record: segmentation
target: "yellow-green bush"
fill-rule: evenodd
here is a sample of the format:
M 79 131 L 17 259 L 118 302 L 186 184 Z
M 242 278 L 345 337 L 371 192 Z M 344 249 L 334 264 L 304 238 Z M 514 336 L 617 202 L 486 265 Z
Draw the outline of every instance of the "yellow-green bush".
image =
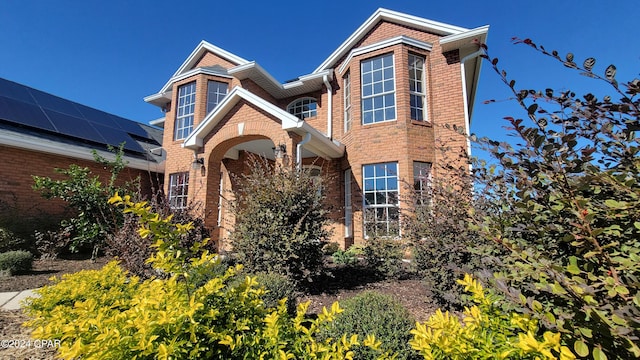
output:
M 480 284 L 467 274 L 464 279 L 459 281 L 471 295 L 473 300 L 477 305 L 465 309 L 463 321 L 447 312 L 437 311 L 423 324 L 418 323 L 415 330 L 410 331 L 414 336 L 410 343 L 413 349 L 418 350 L 425 359 L 556 359 L 566 360 L 575 359 L 573 353 L 565 346 L 561 344 L 560 334 L 546 331 L 541 336 L 537 321 L 525 315 L 505 312 L 496 306 L 496 297 L 486 293 Z
M 355 348 L 363 345 L 377 350 L 381 344 L 372 335 L 362 339 L 355 335 L 319 341 L 316 336 L 319 326 L 334 319 L 341 310 L 336 302 L 330 310 L 325 309 L 313 322 L 305 316 L 309 303 L 299 305 L 295 317 L 288 316 L 284 298 L 275 309 L 266 307 L 262 299 L 264 291 L 251 276 L 240 283 L 231 281 L 241 267 L 231 267 L 222 274 L 210 270 L 217 269 L 217 257 L 204 250 L 199 258 L 186 259 L 177 242 L 180 234 L 189 229 L 189 225 L 171 224 L 170 220 L 152 213 L 145 203 L 132 204 L 129 199 L 116 196 L 110 201 L 125 206 L 125 212 L 131 212 L 139 216 L 143 225 L 139 234 L 151 238 L 157 252 L 148 260 L 164 277 L 141 281 L 133 276 L 129 276 L 114 261 L 98 271 L 88 271 L 66 276 L 52 285 L 39 290 L 40 297 L 32 300 L 26 309 L 31 318 L 27 325 L 34 329 L 32 334 L 34 338 L 62 340 L 58 355 L 66 359 L 199 359 L 351 359 Z M 203 277 L 208 277 L 207 282 L 202 282 Z M 389 358 L 385 353 L 380 358 Z

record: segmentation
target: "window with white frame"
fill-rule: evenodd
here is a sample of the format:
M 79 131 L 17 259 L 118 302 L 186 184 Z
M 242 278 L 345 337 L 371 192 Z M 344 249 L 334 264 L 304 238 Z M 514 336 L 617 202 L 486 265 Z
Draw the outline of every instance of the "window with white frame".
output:
M 189 136 L 193 128 L 194 120 L 196 85 L 195 81 L 187 84 L 180 86 L 178 92 L 178 104 L 176 114 L 176 120 L 174 130 L 174 140 L 179 140 L 184 139 Z
M 361 77 L 362 124 L 368 124 L 392 120 L 396 120 L 395 94 L 394 58 L 393 54 L 389 54 L 365 60 L 361 62 Z
M 344 107 L 344 132 L 350 131 L 352 123 L 351 104 L 351 85 L 350 72 L 347 72 L 343 79 Z
M 216 107 L 224 98 L 227 94 L 228 88 L 228 84 L 226 83 L 213 80 L 208 80 L 207 97 L 207 103 L 206 112 L 208 113 Z
M 417 201 L 421 204 L 428 200 L 430 196 L 429 192 L 431 181 L 431 170 L 432 164 L 427 162 L 422 162 L 414 161 L 413 164 L 414 189 L 417 197 Z
M 344 198 L 345 218 L 344 222 L 345 226 L 345 237 L 352 237 L 353 235 L 352 222 L 353 224 L 352 200 L 352 196 L 351 183 L 352 173 L 351 169 L 347 169 L 344 173 Z
M 182 209 L 187 207 L 188 201 L 188 192 L 189 176 L 189 172 L 182 172 L 170 174 L 169 193 L 169 203 L 171 208 L 178 209 Z
M 409 54 L 408 61 L 410 93 L 410 107 L 411 119 L 421 121 L 427 120 L 426 113 L 425 61 L 425 57 L 419 55 Z
M 363 187 L 364 191 L 363 198 L 364 222 L 365 237 L 400 236 L 399 219 L 399 208 L 398 163 L 396 162 L 363 165 Z
M 317 103 L 316 99 L 312 98 L 301 98 L 303 99 L 298 99 L 288 105 L 287 111 L 292 114 L 303 120 L 307 118 L 314 117 L 317 115 Z

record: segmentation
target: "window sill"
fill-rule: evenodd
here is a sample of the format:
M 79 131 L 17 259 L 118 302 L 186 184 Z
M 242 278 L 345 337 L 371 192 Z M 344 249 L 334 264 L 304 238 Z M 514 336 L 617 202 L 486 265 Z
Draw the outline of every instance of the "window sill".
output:
M 412 118 L 411 123 L 413 125 L 415 125 L 428 127 L 432 127 L 432 123 L 428 121 L 424 120 L 426 121 L 413 120 Z

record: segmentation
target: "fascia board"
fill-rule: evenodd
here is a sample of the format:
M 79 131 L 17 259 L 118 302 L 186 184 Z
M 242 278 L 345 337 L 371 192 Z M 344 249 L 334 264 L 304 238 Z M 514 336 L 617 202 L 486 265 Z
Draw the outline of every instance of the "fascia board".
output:
M 408 37 L 402 35 L 396 37 L 383 40 L 379 42 L 362 47 L 356 48 L 351 51 L 345 60 L 342 64 L 338 69 L 338 73 L 342 73 L 349 64 L 353 57 L 371 52 L 391 46 L 398 44 L 404 44 L 419 48 L 428 51 L 432 51 L 432 44 Z
M 399 24 L 437 33 L 443 35 L 450 35 L 468 31 L 468 29 L 434 21 L 390 10 L 382 8 L 380 8 L 375 12 L 326 59 L 319 67 L 314 70 L 314 74 L 331 67 L 351 48 L 360 40 L 379 22 L 383 20 Z
M 22 134 L 9 134 L 2 132 L 0 135 L 0 144 L 11 147 L 50 154 L 63 156 L 85 160 L 94 160 L 92 149 L 79 146 L 58 143 L 56 142 Z M 136 169 L 162 173 L 164 172 L 164 162 L 158 163 L 130 157 L 125 155 L 123 158 L 127 163 L 127 167 Z M 95 150 L 99 155 L 110 160 L 116 159 L 114 153 L 99 150 Z
M 307 133 L 311 133 L 311 140 L 304 146 L 316 154 L 324 158 L 339 158 L 344 155 L 345 147 L 344 145 L 339 143 L 337 144 L 309 124 L 303 121 L 299 121 L 295 126 L 285 127 L 283 122 L 283 129 L 293 131 L 302 136 L 303 136 Z
M 253 61 L 246 64 L 240 65 L 228 70 L 229 75 L 236 75 L 249 70 L 248 78 L 252 78 L 250 71 L 256 71 L 261 76 L 267 79 L 278 93 L 273 95 L 277 97 L 282 97 L 284 94 L 284 90 L 289 90 L 296 87 L 303 86 L 308 83 L 316 80 L 326 75 L 333 79 L 333 71 L 327 70 L 317 73 L 308 74 L 303 76 L 300 76 L 298 80 L 282 84 L 279 82 L 261 66 L 257 62 Z
M 477 38 L 482 42 L 486 41 L 486 37 L 488 33 L 489 29 L 489 24 L 478 28 L 471 29 L 462 33 L 454 34 L 446 36 L 440 39 L 440 43 L 443 52 L 452 50 L 459 47 L 455 45 L 461 41 L 470 39 Z

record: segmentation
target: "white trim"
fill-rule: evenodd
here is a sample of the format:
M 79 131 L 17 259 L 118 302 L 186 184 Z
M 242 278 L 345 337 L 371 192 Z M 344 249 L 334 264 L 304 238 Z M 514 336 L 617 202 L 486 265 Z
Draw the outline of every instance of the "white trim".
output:
M 432 50 L 432 44 L 411 38 L 410 38 L 403 35 L 391 38 L 372 44 L 366 46 L 353 49 L 342 64 L 338 69 L 338 73 L 342 74 L 347 66 L 349 65 L 353 57 L 357 56 L 378 50 L 395 45 L 399 44 L 403 44 L 411 46 L 416 47 L 423 50 L 430 51 Z
M 0 144 L 12 147 L 31 151 L 63 156 L 85 160 L 95 160 L 92 153 L 92 149 L 80 146 L 68 144 L 64 144 L 34 136 L 18 133 L 3 132 L 0 132 Z M 127 163 L 127 167 L 142 170 L 161 173 L 164 173 L 164 162 L 160 163 L 153 162 L 131 157 L 125 155 L 123 158 Z M 96 150 L 97 154 L 109 160 L 114 160 L 115 156 L 113 153 L 101 150 Z
M 465 42 L 471 45 L 468 41 L 472 38 L 478 38 L 482 43 L 485 40 L 489 29 L 489 25 L 487 25 L 471 29 L 461 33 L 453 34 L 446 36 L 440 39 L 440 43 L 443 52 L 449 51 L 461 47 L 459 42 Z
M 468 29 L 452 25 L 434 21 L 382 8 L 380 8 L 375 12 L 321 64 L 314 71 L 314 73 L 330 68 L 341 58 L 379 22 L 385 20 L 394 23 L 416 28 L 423 31 L 431 32 L 442 35 L 449 35 L 462 33 L 468 31 Z
M 167 101 L 171 101 L 171 96 L 167 94 L 171 92 L 171 87 L 174 82 L 184 79 L 184 78 L 198 74 L 204 74 L 229 77 L 209 69 L 200 68 L 192 69 L 196 63 L 206 52 L 210 52 L 237 65 L 247 64 L 249 61 L 227 51 L 202 40 L 177 70 L 165 84 L 158 93 L 150 95 L 144 98 L 145 102 L 158 105 L 157 100 L 166 99 Z
M 253 61 L 248 63 L 244 64 L 228 69 L 228 74 L 229 74 L 241 80 L 247 78 L 253 79 L 256 83 L 259 83 L 260 77 L 266 79 L 267 83 L 263 88 L 273 95 L 278 98 L 293 96 L 291 93 L 285 93 L 289 90 L 306 85 L 313 81 L 322 80 L 326 75 L 331 81 L 333 78 L 333 71 L 330 69 L 320 72 L 301 76 L 296 80 L 284 83 L 281 83 L 277 80 L 261 66 L 257 62 Z M 321 88 L 321 83 L 317 86 Z
M 248 62 L 249 61 L 214 45 L 204 40 L 202 40 L 189 56 L 172 76 L 172 78 L 178 76 L 186 70 L 192 68 L 204 53 L 208 51 L 233 63 L 240 65 Z

